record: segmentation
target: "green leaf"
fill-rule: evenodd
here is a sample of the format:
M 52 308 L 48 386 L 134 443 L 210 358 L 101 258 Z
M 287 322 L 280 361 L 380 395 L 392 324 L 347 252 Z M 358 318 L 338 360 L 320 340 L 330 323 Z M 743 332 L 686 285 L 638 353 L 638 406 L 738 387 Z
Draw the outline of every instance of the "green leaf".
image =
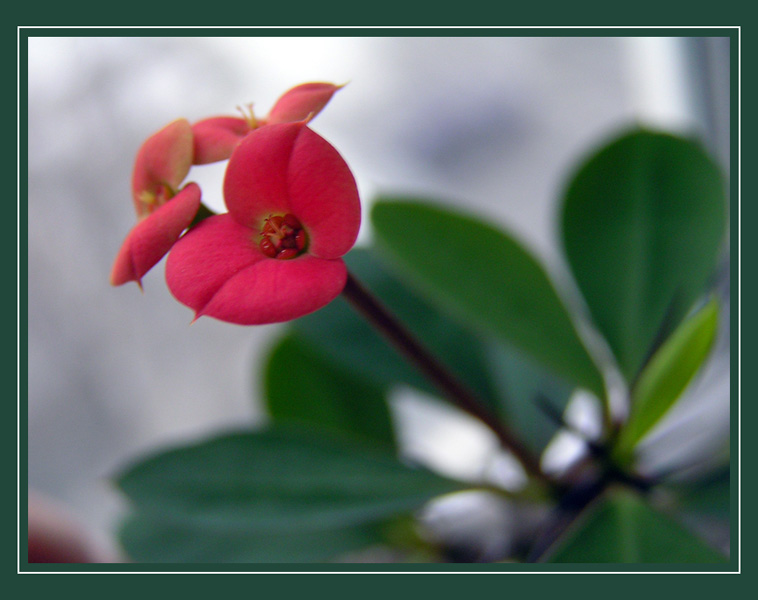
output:
M 623 460 L 629 458 L 634 447 L 660 420 L 675 403 L 702 365 L 712 346 L 717 331 L 718 305 L 714 300 L 682 324 L 655 354 L 642 372 L 637 384 L 632 392 L 632 404 L 629 418 L 622 431 L 616 449 L 617 454 Z
M 569 386 L 526 358 L 518 351 L 492 343 L 488 336 L 475 336 L 433 305 L 423 301 L 379 262 L 372 248 L 353 250 L 346 258 L 350 271 L 392 310 L 404 324 L 472 388 L 494 413 L 498 414 L 523 434 L 527 443 L 537 452 L 543 449 L 557 429 L 557 425 L 537 404 L 537 397 L 543 397 L 559 412 L 563 412 L 571 390 Z M 413 386 L 433 394 L 438 392 L 390 347 L 382 337 L 344 301 L 339 298 L 325 308 L 294 322 L 296 338 L 321 355 L 322 360 L 359 377 L 365 383 L 356 385 L 368 385 L 372 382 L 384 386 L 401 383 Z
M 515 349 L 496 344 L 492 349 L 490 357 L 494 379 L 501 390 L 504 416 L 515 431 L 519 432 L 523 439 L 534 451 L 541 452 L 551 440 L 560 427 L 559 419 L 564 413 L 572 392 L 572 387 L 526 357 Z
M 341 438 L 322 435 L 299 429 L 277 427 L 257 432 L 238 432 L 218 436 L 202 442 L 159 452 L 128 469 L 117 478 L 117 483 L 138 511 L 161 517 L 192 521 L 203 526 L 271 533 L 337 528 L 372 522 L 414 510 L 433 497 L 459 489 L 460 485 L 423 470 L 411 468 L 401 463 L 389 449 L 371 447 Z
M 430 304 L 422 300 L 382 266 L 371 249 L 355 249 L 344 258 L 351 273 L 386 305 L 397 318 L 474 391 L 493 411 L 498 409 L 498 400 L 485 359 L 485 351 L 483 342 Z M 439 393 L 417 370 L 398 355 L 397 351 L 340 297 L 321 310 L 292 322 L 296 330 L 312 347 L 324 353 L 329 360 L 357 375 L 383 386 L 407 384 L 433 394 Z
M 728 520 L 731 510 L 730 504 L 731 498 L 731 481 L 729 464 L 697 481 L 677 484 L 671 486 L 677 495 L 679 506 L 683 511 L 703 514 L 722 519 Z
M 516 241 L 504 233 L 474 218 L 419 202 L 382 200 L 373 207 L 372 220 L 378 239 L 405 271 L 412 283 L 416 283 L 429 297 L 437 299 L 461 317 L 488 334 L 500 337 L 569 381 L 604 397 L 604 388 L 602 376 L 579 337 L 566 309 L 541 265 Z
M 299 334 L 291 333 L 281 339 L 269 355 L 264 378 L 265 396 L 270 414 L 277 423 L 295 422 L 306 423 L 344 434 L 361 436 L 379 443 L 394 445 L 394 435 L 388 406 L 383 389 L 378 385 L 357 376 L 325 359 L 323 355 L 306 343 Z
M 231 524 L 212 525 L 191 519 L 184 520 L 138 512 L 130 516 L 120 530 L 120 540 L 129 557 L 136 562 L 191 563 L 286 563 L 326 562 L 345 553 L 361 549 L 381 542 L 381 536 L 376 525 L 365 525 L 321 530 L 261 532 L 237 527 Z
M 688 563 L 727 563 L 727 558 L 670 518 L 655 510 L 634 493 L 627 490 L 615 489 L 610 491 L 587 509 L 558 541 L 547 557 L 547 562 L 556 563 L 635 563 L 646 564 L 663 563 L 667 564 Z
M 695 142 L 664 134 L 636 129 L 601 149 L 580 168 L 566 192 L 562 220 L 564 243 L 570 265 L 596 324 L 607 340 L 627 381 L 633 382 L 659 339 L 665 339 L 702 295 L 707 279 L 712 273 L 725 229 L 726 211 L 723 180 L 717 166 Z

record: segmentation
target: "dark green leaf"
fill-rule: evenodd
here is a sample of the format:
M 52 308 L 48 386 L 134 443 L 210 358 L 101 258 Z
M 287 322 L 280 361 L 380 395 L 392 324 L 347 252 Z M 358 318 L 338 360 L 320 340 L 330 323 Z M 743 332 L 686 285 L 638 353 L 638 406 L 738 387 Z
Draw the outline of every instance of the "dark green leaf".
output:
M 373 441 L 394 446 L 394 436 L 388 406 L 383 389 L 377 384 L 357 376 L 327 360 L 298 335 L 291 333 L 280 340 L 269 356 L 265 372 L 265 396 L 269 411 L 275 422 L 295 422 L 306 423 L 345 434 L 362 436 Z
M 488 334 L 500 337 L 569 381 L 604 397 L 604 388 L 602 376 L 579 337 L 566 309 L 541 265 L 516 241 L 504 233 L 476 219 L 419 202 L 383 200 L 376 204 L 372 212 L 372 221 L 379 240 L 406 273 L 410 282 L 417 284 L 429 297 L 438 300 L 464 319 Z
M 714 300 L 680 326 L 656 353 L 644 369 L 632 393 L 632 405 L 629 419 L 623 429 L 617 445 L 616 452 L 623 459 L 630 456 L 636 443 L 644 437 L 675 403 L 702 365 L 710 350 L 717 330 L 718 304 Z
M 425 302 L 405 287 L 378 262 L 371 250 L 355 249 L 345 257 L 350 272 L 374 294 L 438 357 L 479 395 L 483 401 L 496 411 L 498 402 L 485 361 L 485 350 L 481 341 L 430 304 Z M 314 347 L 324 352 L 328 358 L 353 373 L 383 386 L 401 383 L 410 385 L 431 393 L 437 393 L 436 389 L 410 365 L 361 317 L 341 297 L 324 308 L 293 323 L 298 333 Z
M 653 509 L 641 498 L 631 491 L 617 489 L 610 491 L 587 509 L 558 542 L 547 558 L 547 562 L 558 563 L 636 563 L 647 564 L 664 563 L 668 564 L 687 563 L 722 563 L 727 561 L 726 557 L 706 544 L 672 519 Z
M 326 562 L 347 552 L 358 550 L 382 541 L 376 525 L 365 525 L 321 530 L 262 532 L 241 528 L 228 524 L 209 525 L 194 519 L 178 520 L 139 512 L 130 516 L 120 531 L 120 539 L 129 557 L 138 562 L 205 563 L 275 563 Z
M 504 416 L 515 431 L 519 432 L 523 439 L 534 451 L 542 452 L 560 427 L 560 420 L 571 396 L 572 387 L 542 368 L 514 349 L 497 345 L 492 347 L 490 358 L 494 377 L 503 396 L 503 408 Z
M 607 340 L 627 381 L 633 382 L 658 339 L 665 339 L 703 293 L 706 281 L 713 271 L 719 247 L 724 235 L 726 212 L 723 180 L 716 165 L 696 143 L 669 135 L 638 130 L 625 135 L 602 149 L 583 165 L 568 187 L 563 210 L 563 237 L 568 260 L 595 322 Z
M 159 452 L 131 467 L 118 477 L 117 484 L 139 511 L 184 520 L 191 520 L 206 527 L 236 528 L 259 532 L 301 531 L 343 527 L 375 521 L 414 510 L 433 497 L 458 489 L 460 485 L 423 470 L 411 468 L 401 463 L 389 449 L 370 447 L 340 438 L 317 434 L 303 430 L 277 427 L 257 432 L 241 432 L 222 435 L 203 442 Z
M 724 519 L 728 519 L 730 514 L 731 484 L 730 469 L 727 465 L 702 479 L 692 482 L 676 484 L 671 486 L 677 495 L 679 506 L 683 511 L 705 514 Z

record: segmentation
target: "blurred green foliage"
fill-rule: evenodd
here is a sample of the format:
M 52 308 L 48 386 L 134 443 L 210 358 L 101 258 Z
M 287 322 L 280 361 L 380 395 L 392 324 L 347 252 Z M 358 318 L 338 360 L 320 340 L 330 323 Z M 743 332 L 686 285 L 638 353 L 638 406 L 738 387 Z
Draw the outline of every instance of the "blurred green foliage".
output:
M 561 234 L 567 262 L 587 309 L 586 315 L 569 309 L 565 293 L 527 248 L 510 235 L 477 218 L 414 199 L 381 198 L 370 215 L 378 246 L 354 250 L 345 258 L 349 269 L 443 364 L 478 396 L 483 406 L 519 435 L 529 450 L 539 457 L 564 422 L 564 412 L 572 394 L 582 389 L 603 404 L 608 418 L 608 374 L 621 373 L 631 405 L 625 423 L 604 422 L 602 435 L 586 442 L 585 467 L 556 482 L 545 477 L 519 490 L 501 490 L 522 523 L 504 560 L 519 561 L 530 555 L 530 544 L 569 515 L 572 524 L 555 535 L 548 552 L 537 559 L 563 563 L 718 564 L 726 558 L 677 521 L 676 514 L 706 511 L 723 521 L 729 517 L 730 478 L 728 468 L 677 486 L 636 473 L 636 448 L 679 401 L 707 359 L 717 331 L 718 301 L 709 299 L 708 284 L 721 249 L 726 223 L 725 185 L 717 167 L 696 142 L 664 133 L 635 129 L 620 135 L 585 159 L 577 168 L 560 203 Z M 129 466 L 116 480 L 133 507 L 121 533 L 125 548 L 136 561 L 177 562 L 323 562 L 367 546 L 396 544 L 392 523 L 407 523 L 431 498 L 478 485 L 455 481 L 407 464 L 399 457 L 388 398 L 399 385 L 441 395 L 340 298 L 323 309 L 291 324 L 273 347 L 264 367 L 264 393 L 272 424 L 269 428 L 228 434 L 158 452 Z M 579 506 L 569 506 L 590 473 L 598 492 Z M 587 329 L 607 343 L 611 356 L 598 354 L 585 339 Z M 414 556 L 436 556 L 430 541 L 404 534 L 410 545 L 429 545 L 429 552 Z M 670 501 L 658 506 L 657 485 Z

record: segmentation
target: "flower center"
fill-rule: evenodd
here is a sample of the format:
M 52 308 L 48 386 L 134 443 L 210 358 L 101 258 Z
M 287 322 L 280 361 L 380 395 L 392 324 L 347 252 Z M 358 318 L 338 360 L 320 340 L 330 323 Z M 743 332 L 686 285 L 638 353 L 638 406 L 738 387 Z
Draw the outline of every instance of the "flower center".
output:
M 139 203 L 137 208 L 139 217 L 145 217 L 170 200 L 176 193 L 168 184 L 160 183 L 152 190 L 147 189 L 140 192 L 138 196 Z
M 261 237 L 259 246 L 264 255 L 277 259 L 289 259 L 297 257 L 304 252 L 307 245 L 307 235 L 300 222 L 294 215 L 288 213 L 284 215 L 273 215 L 264 220 L 264 224 L 260 233 Z

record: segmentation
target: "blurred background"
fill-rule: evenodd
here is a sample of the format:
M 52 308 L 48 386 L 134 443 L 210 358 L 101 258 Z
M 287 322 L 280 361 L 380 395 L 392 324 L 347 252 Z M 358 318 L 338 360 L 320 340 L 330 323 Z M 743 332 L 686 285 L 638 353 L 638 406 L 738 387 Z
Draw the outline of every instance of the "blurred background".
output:
M 172 299 L 164 283 L 162 262 L 145 277 L 143 294 L 135 284 L 113 289 L 107 281 L 114 256 L 135 219 L 129 191 L 133 157 L 144 139 L 170 121 L 236 113 L 236 106 L 254 102 L 257 115 L 265 115 L 279 94 L 307 80 L 347 83 L 311 126 L 337 147 L 354 172 L 366 207 L 377 193 L 407 193 L 457 205 L 513 232 L 555 272 L 561 269 L 555 205 L 574 164 L 594 146 L 634 122 L 699 136 L 727 170 L 729 162 L 729 38 L 506 37 L 490 38 L 399 37 L 71 38 L 43 37 L 28 39 L 28 486 L 67 507 L 106 548 L 122 508 L 108 478 L 128 461 L 157 446 L 190 439 L 225 427 L 261 421 L 259 363 L 277 334 L 278 326 L 244 328 L 203 318 L 191 326 L 192 312 Z M 685 460 L 693 451 L 715 452 L 729 431 L 729 341 L 726 327 L 708 371 L 679 410 L 674 460 Z M 428 443 L 408 445 L 439 470 L 472 469 L 494 448 L 478 428 L 429 412 L 410 401 L 400 413 Z M 206 203 L 220 210 L 223 166 L 194 167 L 189 179 L 201 182 Z M 455 453 L 433 443 L 435 430 L 459 436 Z M 725 264 L 720 286 L 728 300 L 728 268 Z M 553 454 L 571 452 L 568 439 Z

